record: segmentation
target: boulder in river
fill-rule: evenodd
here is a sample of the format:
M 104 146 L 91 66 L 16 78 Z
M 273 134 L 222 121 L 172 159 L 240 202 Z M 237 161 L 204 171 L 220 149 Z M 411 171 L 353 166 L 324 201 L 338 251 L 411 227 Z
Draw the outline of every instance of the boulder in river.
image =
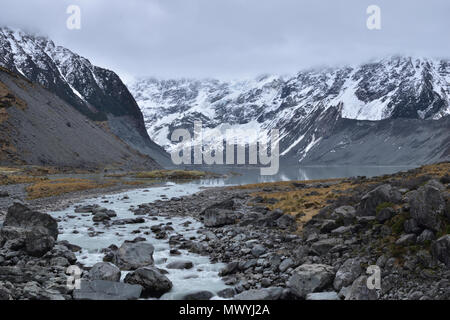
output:
M 120 281 L 121 273 L 120 269 L 116 266 L 110 263 L 106 262 L 99 262 L 94 265 L 89 272 L 89 278 L 92 280 L 99 280 L 116 281 L 116 282 Z
M 122 270 L 133 270 L 137 269 L 141 267 L 149 266 L 153 265 L 154 261 L 153 256 L 154 248 L 151 244 L 144 242 L 139 242 L 135 243 L 131 242 L 124 242 L 115 254 L 112 262 Z
M 167 269 L 189 269 L 193 268 L 193 264 L 191 261 L 185 260 L 178 260 L 173 262 L 172 262 L 167 265 Z
M 156 297 L 158 298 L 165 293 L 170 291 L 172 287 L 172 282 L 155 267 L 144 267 L 136 270 L 127 274 L 123 282 L 130 284 L 139 285 L 143 287 L 143 295 L 147 297 Z
M 210 300 L 214 295 L 212 292 L 208 291 L 199 291 L 195 292 L 189 293 L 184 296 L 183 296 L 182 300 Z
M 90 281 L 82 280 L 80 288 L 73 291 L 73 298 L 76 300 L 135 300 L 140 298 L 142 291 L 142 286 L 112 281 L 98 280 Z

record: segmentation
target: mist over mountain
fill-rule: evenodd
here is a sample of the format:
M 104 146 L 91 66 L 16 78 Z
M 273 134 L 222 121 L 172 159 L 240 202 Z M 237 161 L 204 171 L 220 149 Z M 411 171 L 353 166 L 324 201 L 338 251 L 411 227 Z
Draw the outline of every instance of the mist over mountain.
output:
M 161 148 L 151 141 L 147 133 L 140 110 L 132 96 L 117 74 L 112 71 L 92 65 L 89 60 L 63 47 L 55 45 L 52 40 L 45 37 L 24 32 L 20 30 L 4 27 L 0 29 L 0 66 L 19 74 L 31 81 L 40 84 L 76 109 L 91 120 L 104 124 L 105 127 L 122 140 L 137 150 L 152 157 L 161 162 L 167 161 L 168 157 Z
M 299 163 L 376 164 L 410 164 L 445 159 L 449 155 L 448 118 L 450 111 L 450 61 L 402 56 L 393 56 L 358 66 L 327 68 L 302 71 L 291 77 L 268 75 L 244 81 L 197 80 L 193 79 L 161 80 L 153 78 L 139 79 L 129 84 L 130 90 L 136 99 L 143 113 L 147 129 L 152 139 L 169 151 L 173 149 L 174 143 L 170 141 L 170 133 L 177 128 L 192 129 L 194 120 L 202 120 L 206 136 L 224 135 L 226 129 L 235 128 L 254 130 L 264 135 L 274 128 L 280 129 L 280 151 L 283 158 Z M 374 154 L 366 154 L 371 149 Z

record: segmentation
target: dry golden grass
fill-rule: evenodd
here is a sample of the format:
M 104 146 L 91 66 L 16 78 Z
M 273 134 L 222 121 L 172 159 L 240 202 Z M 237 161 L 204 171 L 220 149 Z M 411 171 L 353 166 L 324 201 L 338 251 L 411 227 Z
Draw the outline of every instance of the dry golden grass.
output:
M 85 190 L 103 188 L 112 186 L 117 182 L 113 181 L 109 181 L 104 183 L 99 183 L 91 180 L 85 179 L 66 178 L 66 179 L 47 180 L 35 183 L 27 187 L 26 190 L 28 194 L 28 199 L 33 199 L 49 197 L 77 191 L 81 191 Z
M 338 195 L 335 191 L 343 191 L 349 189 L 352 185 L 347 182 L 344 182 L 332 185 L 328 188 L 313 188 L 297 189 L 286 186 L 287 190 L 271 192 L 256 192 L 251 195 L 254 196 L 259 196 L 265 199 L 264 203 L 270 210 L 281 209 L 284 213 L 289 214 L 295 217 L 301 229 L 301 226 L 312 218 L 319 210 L 327 205 L 327 200 L 336 198 Z M 275 199 L 278 201 L 273 204 L 267 203 L 269 199 Z M 333 181 L 337 181 L 334 178 Z M 323 180 L 319 182 L 324 182 Z
M 39 177 L 24 175 L 12 174 L 8 175 L 2 174 L 0 172 L 0 185 L 24 184 L 33 183 L 44 181 L 48 178 L 45 177 Z

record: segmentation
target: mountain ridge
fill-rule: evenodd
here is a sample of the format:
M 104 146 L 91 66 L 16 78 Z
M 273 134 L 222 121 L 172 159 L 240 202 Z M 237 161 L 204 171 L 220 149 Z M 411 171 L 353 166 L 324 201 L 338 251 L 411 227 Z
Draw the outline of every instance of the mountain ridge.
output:
M 22 75 L 29 80 L 40 84 L 68 103 L 91 120 L 106 123 L 111 131 L 122 140 L 141 152 L 152 156 L 161 162 L 168 158 L 164 151 L 149 138 L 144 123 L 142 114 L 132 95 L 115 72 L 92 65 L 89 60 L 64 47 L 55 45 L 53 41 L 46 37 L 27 33 L 19 29 L 14 29 L 7 27 L 0 27 L 0 66 Z
M 177 80 L 140 79 L 127 84 L 142 110 L 148 131 L 151 137 L 168 151 L 174 149 L 174 144 L 169 140 L 171 132 L 177 128 L 191 129 L 194 120 L 202 120 L 206 134 L 212 136 L 223 133 L 226 127 L 252 129 L 264 135 L 274 128 L 280 129 L 280 152 L 283 158 L 293 157 L 299 162 L 306 160 L 308 152 L 314 152 L 315 145 L 321 143 L 325 133 L 330 132 L 338 119 L 346 119 L 374 121 L 397 119 L 437 120 L 450 115 L 450 64 L 449 60 L 393 56 L 357 66 L 350 66 L 304 70 L 299 72 L 294 76 L 267 75 L 244 81 L 198 80 L 183 79 Z M 325 122 L 319 120 L 333 109 L 338 110 L 334 117 Z

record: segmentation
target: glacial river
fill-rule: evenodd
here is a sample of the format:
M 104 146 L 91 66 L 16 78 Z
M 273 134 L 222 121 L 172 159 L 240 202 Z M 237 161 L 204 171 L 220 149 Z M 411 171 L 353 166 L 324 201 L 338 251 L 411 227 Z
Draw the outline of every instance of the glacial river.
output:
M 167 239 L 163 240 L 154 238 L 151 231 L 148 236 L 141 232 L 134 235 L 133 231 L 161 224 L 170 223 L 174 231 L 169 235 L 182 234 L 187 240 L 191 237 L 199 238 L 204 237 L 196 231 L 201 227 L 201 223 L 191 218 L 143 217 L 147 220 L 141 224 L 113 225 L 106 227 L 101 224 L 94 226 L 91 214 L 74 213 L 75 205 L 65 210 L 51 213 L 54 217 L 59 219 L 60 240 L 66 240 L 81 247 L 82 251 L 77 254 L 78 260 L 86 266 L 91 266 L 98 262 L 102 261 L 104 254 L 99 251 L 113 244 L 119 246 L 126 240 L 131 240 L 137 237 L 143 237 L 155 247 L 154 257 L 156 266 L 168 270 L 167 277 L 174 283 L 171 291 L 160 298 L 163 299 L 179 299 L 188 293 L 205 290 L 215 293 L 227 287 L 217 273 L 225 266 L 220 263 L 210 263 L 209 258 L 181 250 L 182 254 L 178 256 L 169 255 L 170 247 Z M 310 167 L 308 168 L 284 168 L 275 176 L 259 176 L 259 169 L 234 168 L 225 172 L 233 172 L 228 178 L 212 179 L 180 184 L 171 183 L 158 187 L 139 189 L 82 201 L 76 205 L 96 204 L 115 211 L 118 216 L 112 219 L 136 218 L 135 214 L 129 210 L 131 206 L 137 206 L 141 204 L 188 195 L 198 192 L 204 187 L 210 187 L 276 181 L 317 179 L 347 177 L 360 175 L 371 176 L 393 173 L 399 171 L 409 169 L 409 167 Z M 194 265 L 193 269 L 175 270 L 165 268 L 167 264 L 181 259 L 191 261 Z M 97 233 L 92 238 L 88 235 L 92 230 L 92 226 Z M 122 271 L 122 280 L 127 273 Z M 189 220 L 189 225 L 185 224 Z

